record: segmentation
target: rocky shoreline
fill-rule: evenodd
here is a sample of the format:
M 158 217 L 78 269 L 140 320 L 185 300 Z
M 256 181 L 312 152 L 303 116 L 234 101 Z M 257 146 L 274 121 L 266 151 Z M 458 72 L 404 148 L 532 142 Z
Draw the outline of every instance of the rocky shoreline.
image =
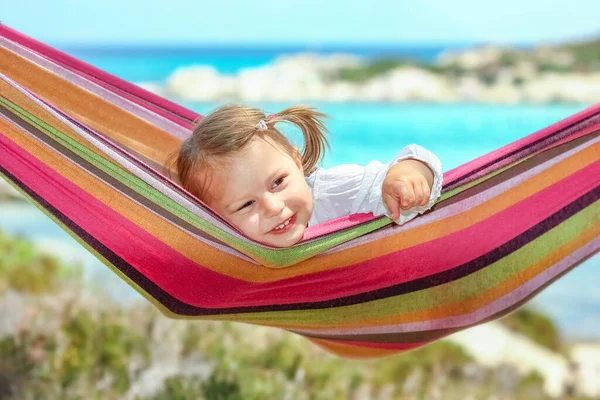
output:
M 474 102 L 502 104 L 531 103 L 535 104 L 564 103 L 590 104 L 600 101 L 600 59 L 582 62 L 579 53 L 562 48 L 537 48 L 525 51 L 488 46 L 460 52 L 440 54 L 435 64 L 429 65 L 393 60 L 367 61 L 351 55 L 321 55 L 308 53 L 281 57 L 271 64 L 260 67 L 243 69 L 237 75 L 222 75 L 214 67 L 198 65 L 178 69 L 164 82 L 147 82 L 138 84 L 152 91 L 171 98 L 201 102 L 224 101 L 259 102 L 315 101 L 320 102 L 400 102 L 421 101 L 439 103 Z

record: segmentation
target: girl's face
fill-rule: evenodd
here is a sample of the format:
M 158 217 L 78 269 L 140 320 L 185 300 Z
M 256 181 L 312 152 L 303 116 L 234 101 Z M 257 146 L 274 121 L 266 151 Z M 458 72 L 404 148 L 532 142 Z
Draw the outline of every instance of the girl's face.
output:
M 233 159 L 214 173 L 211 188 L 211 207 L 221 215 L 227 219 L 249 238 L 262 243 L 277 247 L 288 247 L 300 241 L 312 214 L 313 204 L 312 194 L 305 180 L 299 155 L 293 159 L 280 145 L 270 140 L 254 137 Z

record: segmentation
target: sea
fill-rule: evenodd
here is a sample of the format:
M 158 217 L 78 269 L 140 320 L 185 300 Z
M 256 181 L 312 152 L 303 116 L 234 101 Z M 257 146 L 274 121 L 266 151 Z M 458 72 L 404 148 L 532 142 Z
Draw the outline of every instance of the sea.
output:
M 442 162 L 444 170 L 448 170 L 547 126 L 586 108 L 591 104 L 497 105 L 466 103 L 444 105 L 427 103 L 310 103 L 329 115 L 328 124 L 331 150 L 325 155 L 324 167 L 348 163 L 364 164 L 375 159 L 383 161 L 390 159 L 405 145 L 416 142 L 436 153 Z M 163 82 L 178 68 L 196 65 L 210 65 L 223 74 L 235 74 L 244 69 L 268 65 L 280 57 L 309 52 L 324 54 L 340 53 L 357 55 L 366 59 L 401 58 L 422 63 L 432 63 L 445 51 L 459 50 L 465 46 L 359 47 L 345 46 L 318 47 L 302 46 L 260 48 L 130 47 L 63 48 L 67 53 L 120 77 L 134 83 Z M 83 264 L 87 286 L 93 290 L 99 289 L 118 299 L 131 304 L 144 299 L 53 223 L 48 217 L 30 204 L 0 204 L 0 230 L 28 238 L 42 248 L 68 261 Z M 600 292 L 596 289 L 600 281 L 600 254 L 586 261 L 538 295 L 529 303 L 535 308 L 549 315 L 557 324 L 561 332 L 567 339 L 600 339 Z M 204 115 L 219 104 L 213 103 L 191 103 L 173 99 Z M 269 113 L 279 111 L 292 103 L 254 103 Z M 290 132 L 294 141 L 299 141 L 298 135 Z

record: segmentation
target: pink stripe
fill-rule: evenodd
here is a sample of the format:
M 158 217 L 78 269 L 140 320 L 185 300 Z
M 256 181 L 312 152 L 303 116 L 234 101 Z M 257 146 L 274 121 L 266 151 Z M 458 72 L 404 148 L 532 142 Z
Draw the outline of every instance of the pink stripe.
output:
M 597 104 L 567 118 L 516 141 L 469 162 L 457 167 L 450 171 L 444 174 L 444 186 L 448 186 L 456 180 L 461 178 L 476 169 L 488 163 L 504 156 L 514 151 L 521 149 L 527 145 L 552 134 L 563 128 L 592 116 L 600 112 L 600 104 Z
M 580 138 L 594 132 L 598 131 L 600 128 L 600 122 L 598 122 L 593 125 L 591 125 L 578 131 L 578 132 L 571 135 L 563 138 L 544 149 L 543 151 L 549 150 L 572 141 Z
M 82 76 L 101 87 L 135 104 L 145 108 L 178 125 L 188 129 L 191 129 L 193 121 L 197 120 L 200 116 L 199 115 L 193 120 L 182 120 L 179 115 L 175 115 L 168 110 L 166 112 L 162 103 L 169 101 L 154 94 L 138 86 L 131 84 L 132 88 L 127 91 L 123 89 L 113 86 L 105 81 L 96 77 L 89 75 L 71 67 L 71 66 L 52 60 L 53 61 L 72 72 Z M 140 98 L 139 94 L 140 90 L 151 94 L 159 99 L 153 102 L 148 99 Z
M 79 60 L 55 49 L 10 28 L 5 25 L 0 24 L 0 34 L 6 38 L 31 49 L 47 57 L 62 66 L 74 72 L 86 75 L 98 84 L 140 105 L 150 109 L 173 121 L 180 124 L 185 123 L 189 126 L 190 122 L 196 120 L 200 115 L 179 105 L 154 94 L 150 92 Z M 161 108 L 169 112 L 168 114 L 154 107 L 155 106 Z M 181 121 L 180 117 L 186 120 L 187 121 Z M 174 115 L 178 117 L 174 119 Z
M 303 237 L 302 241 L 307 241 L 330 233 L 337 232 L 375 219 L 379 217 L 374 217 L 372 213 L 367 214 L 363 213 L 359 214 L 355 214 L 341 217 L 307 228 Z
M 541 142 L 534 145 L 537 148 L 519 150 L 504 158 L 500 159 L 495 162 L 488 165 L 465 179 L 460 179 L 451 184 L 445 186 L 444 190 L 451 190 L 474 181 L 502 168 L 509 166 L 514 163 L 536 154 L 543 152 L 565 143 L 576 139 L 596 130 L 600 127 L 600 122 L 579 131 L 564 133 L 556 136 L 552 136 L 545 139 Z

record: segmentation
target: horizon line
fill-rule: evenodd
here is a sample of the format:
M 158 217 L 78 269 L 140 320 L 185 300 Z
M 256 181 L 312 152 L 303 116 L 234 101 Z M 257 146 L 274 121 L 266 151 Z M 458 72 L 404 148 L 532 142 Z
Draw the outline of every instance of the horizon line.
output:
M 549 42 L 522 42 L 506 43 L 489 41 L 473 42 L 380 42 L 376 43 L 336 42 L 319 43 L 293 42 L 176 42 L 128 42 L 124 43 L 106 42 L 69 42 L 49 41 L 48 44 L 54 47 L 73 49 L 107 49 L 111 50 L 148 49 L 181 49 L 188 50 L 202 49 L 232 49 L 239 50 L 274 49 L 289 48 L 297 49 L 301 48 L 317 50 L 342 49 L 346 48 L 355 49 L 388 49 L 393 50 L 397 49 L 456 48 L 489 46 L 508 47 L 528 47 L 547 44 Z
M 78 42 L 55 41 L 51 40 L 45 42 L 54 47 L 76 50 L 142 50 L 146 49 L 151 50 L 159 49 L 188 50 L 232 49 L 236 50 L 276 49 L 304 49 L 317 51 L 321 50 L 342 49 L 358 49 L 363 50 L 374 49 L 385 50 L 441 48 L 473 48 L 489 46 L 523 48 L 530 48 L 540 46 L 560 46 L 600 41 L 600 35 L 574 38 L 557 41 L 540 40 L 536 41 L 516 41 L 512 42 L 496 41 L 419 41 L 393 42 L 389 41 L 371 42 L 335 41 L 317 42 L 301 41 L 280 42 L 258 41 L 235 42 L 231 41 L 215 42 L 191 42 L 181 41 L 165 42 L 161 41 L 151 42 L 140 41 L 118 42 L 111 41 L 103 42 L 98 41 Z

